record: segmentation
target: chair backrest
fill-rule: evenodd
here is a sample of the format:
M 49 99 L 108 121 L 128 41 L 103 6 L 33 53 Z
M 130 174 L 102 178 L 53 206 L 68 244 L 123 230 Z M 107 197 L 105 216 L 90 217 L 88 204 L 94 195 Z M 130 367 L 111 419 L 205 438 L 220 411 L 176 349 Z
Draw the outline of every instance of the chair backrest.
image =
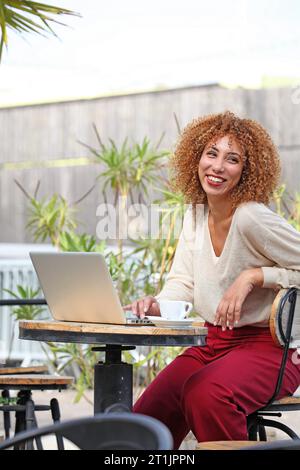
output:
M 299 295 L 300 291 L 295 287 L 287 289 L 281 289 L 278 294 L 273 304 L 270 320 L 270 328 L 273 338 L 277 344 L 283 346 L 283 352 L 281 364 L 274 393 L 266 406 L 271 405 L 278 395 L 280 391 L 284 375 L 286 363 L 288 358 L 288 353 L 291 346 L 291 341 L 293 332 L 294 330 L 295 340 L 297 335 L 298 345 L 300 338 L 300 331 L 293 329 L 294 325 L 296 325 L 295 318 L 297 315 L 297 329 L 299 324 L 298 322 L 300 315 L 299 307 L 300 305 Z M 297 311 L 296 309 L 296 305 L 298 305 Z M 276 325 L 276 330 L 273 326 Z
M 285 346 L 286 342 L 289 338 L 287 337 L 289 324 L 291 321 L 291 333 L 290 337 L 289 348 L 295 348 L 300 346 L 300 290 L 295 288 L 288 289 L 281 289 L 278 293 L 273 302 L 271 312 L 269 324 L 272 336 L 275 343 L 281 346 Z
M 19 433 L 12 438 L 4 441 L 0 444 L 0 451 L 16 445 L 42 436 L 53 435 L 65 438 L 75 444 L 79 449 L 86 450 L 167 450 L 173 449 L 173 442 L 171 434 L 167 427 L 158 420 L 148 416 L 134 413 L 102 413 L 91 417 L 68 421 L 41 428 L 37 428 L 27 431 Z

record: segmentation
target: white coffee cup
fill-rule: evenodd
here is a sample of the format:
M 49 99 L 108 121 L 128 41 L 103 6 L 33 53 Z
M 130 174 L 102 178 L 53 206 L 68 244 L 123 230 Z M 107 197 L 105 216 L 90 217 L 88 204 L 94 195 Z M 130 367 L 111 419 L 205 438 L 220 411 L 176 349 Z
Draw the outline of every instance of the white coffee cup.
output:
M 189 302 L 184 301 L 170 300 L 158 300 L 158 301 L 160 308 L 161 317 L 166 319 L 173 320 L 181 320 L 185 318 L 192 309 L 193 308 L 193 304 Z

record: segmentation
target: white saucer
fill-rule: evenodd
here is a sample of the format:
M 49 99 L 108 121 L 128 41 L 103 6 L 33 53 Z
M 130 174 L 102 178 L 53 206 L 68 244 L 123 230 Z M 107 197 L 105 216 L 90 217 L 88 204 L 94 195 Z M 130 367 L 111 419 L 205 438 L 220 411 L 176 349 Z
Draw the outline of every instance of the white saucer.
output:
M 182 328 L 191 327 L 193 323 L 192 319 L 172 320 L 166 319 L 159 316 L 147 316 L 148 319 L 157 326 L 163 327 L 174 328 Z

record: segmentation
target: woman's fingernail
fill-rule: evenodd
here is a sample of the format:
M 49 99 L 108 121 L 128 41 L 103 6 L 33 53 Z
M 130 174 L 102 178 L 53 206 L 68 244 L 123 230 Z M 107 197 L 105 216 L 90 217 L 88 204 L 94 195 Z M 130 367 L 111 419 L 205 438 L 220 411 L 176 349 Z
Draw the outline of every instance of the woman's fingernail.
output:
M 146 313 L 148 309 L 146 308 L 148 307 L 144 307 L 144 313 Z

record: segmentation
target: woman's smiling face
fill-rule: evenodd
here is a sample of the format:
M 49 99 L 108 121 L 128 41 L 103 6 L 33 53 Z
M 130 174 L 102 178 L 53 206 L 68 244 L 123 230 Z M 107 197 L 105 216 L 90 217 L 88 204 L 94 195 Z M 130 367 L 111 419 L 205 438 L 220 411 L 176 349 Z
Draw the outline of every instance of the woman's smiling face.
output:
M 213 140 L 206 145 L 199 161 L 198 172 L 200 183 L 207 196 L 216 197 L 222 196 L 223 198 L 229 195 L 229 194 L 238 183 L 241 177 L 244 164 L 243 152 L 241 147 L 234 137 L 228 135 Z

